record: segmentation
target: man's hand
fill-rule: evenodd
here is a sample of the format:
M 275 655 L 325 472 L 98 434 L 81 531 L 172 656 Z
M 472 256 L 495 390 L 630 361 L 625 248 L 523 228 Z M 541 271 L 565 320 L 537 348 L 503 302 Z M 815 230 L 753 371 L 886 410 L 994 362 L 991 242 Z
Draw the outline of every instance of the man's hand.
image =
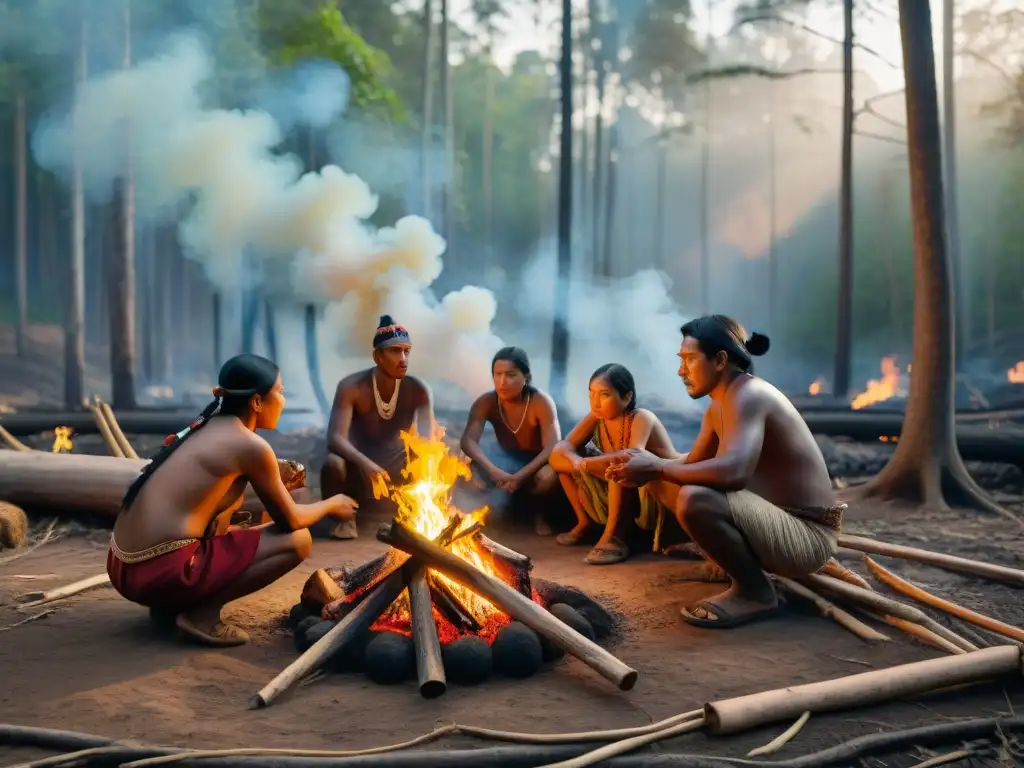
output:
M 391 479 L 387 471 L 373 462 L 370 462 L 362 469 L 370 485 L 375 500 L 387 497 Z
M 664 460 L 645 450 L 637 449 L 629 449 L 628 454 L 613 460 L 606 470 L 605 477 L 610 481 L 615 482 L 627 487 L 637 487 L 642 486 L 658 478 Z
M 504 491 L 507 491 L 514 480 L 514 476 L 500 469 L 496 468 L 490 474 L 491 479 L 497 488 Z
M 513 475 L 508 475 L 508 479 L 498 483 L 498 487 L 509 493 L 514 493 L 522 487 L 527 480 L 518 473 Z
M 343 494 L 337 494 L 328 499 L 330 510 L 326 516 L 341 521 L 346 521 L 354 518 L 359 505 L 351 498 Z

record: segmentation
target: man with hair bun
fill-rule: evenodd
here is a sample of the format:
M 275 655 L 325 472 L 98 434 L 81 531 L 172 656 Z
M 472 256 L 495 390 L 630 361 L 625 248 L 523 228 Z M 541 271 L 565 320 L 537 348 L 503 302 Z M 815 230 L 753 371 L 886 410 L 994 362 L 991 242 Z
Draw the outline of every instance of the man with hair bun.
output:
M 373 338 L 373 367 L 347 376 L 338 384 L 327 430 L 327 457 L 321 471 L 321 488 L 324 498 L 340 493 L 364 502 L 381 496 L 387 483 L 398 481 L 405 462 L 405 449 L 399 433 L 415 427 L 420 435 L 432 435 L 435 427 L 432 397 L 429 387 L 417 378 L 407 375 L 411 345 L 410 333 L 389 315 L 382 315 Z M 335 538 L 345 539 L 357 537 L 355 520 L 340 523 L 332 533 Z
M 845 505 L 837 503 L 823 455 L 799 412 L 778 389 L 752 374 L 752 357 L 766 354 L 770 339 L 756 332 L 748 339 L 740 323 L 724 315 L 710 315 L 683 324 L 679 375 L 692 399 L 709 396 L 711 401 L 691 451 L 680 459 L 663 459 L 640 449 L 621 457 L 607 471 L 608 478 L 629 486 L 646 486 L 674 511 L 677 521 L 709 560 L 721 567 L 733 582 L 727 591 L 684 608 L 682 614 L 687 623 L 707 628 L 728 628 L 772 615 L 779 608 L 776 592 L 766 572 L 797 578 L 819 571 L 834 554 Z

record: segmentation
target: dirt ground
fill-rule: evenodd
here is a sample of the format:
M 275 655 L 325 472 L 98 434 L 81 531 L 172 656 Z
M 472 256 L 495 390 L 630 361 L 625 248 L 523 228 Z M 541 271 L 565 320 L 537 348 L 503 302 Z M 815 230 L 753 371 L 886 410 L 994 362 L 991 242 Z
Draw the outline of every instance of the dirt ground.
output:
M 364 562 L 384 548 L 372 536 L 380 520 L 361 518 L 359 539 L 347 542 L 319 539 L 309 560 L 274 586 L 227 607 L 226 617 L 249 631 L 254 641 L 241 649 L 213 650 L 188 644 L 151 625 L 146 612 L 105 587 L 53 605 L 52 616 L 12 628 L 27 615 L 13 607 L 18 595 L 68 583 L 104 571 L 108 530 L 60 521 L 69 528 L 63 537 L 7 565 L 0 554 L 0 722 L 76 730 L 153 744 L 219 748 L 247 746 L 349 749 L 400 742 L 450 721 L 515 731 L 575 731 L 643 725 L 727 697 L 848 675 L 943 655 L 888 626 L 879 627 L 892 641 L 871 647 L 803 605 L 795 604 L 773 620 L 729 631 L 699 630 L 682 623 L 679 607 L 724 587 L 685 581 L 688 564 L 645 553 L 613 567 L 590 567 L 581 562 L 585 553 L 521 532 L 494 532 L 491 536 L 533 558 L 535 575 L 581 588 L 626 616 L 629 632 L 609 650 L 641 673 L 634 691 L 623 693 L 571 657 L 523 682 L 493 678 L 475 689 L 452 686 L 439 700 L 422 700 L 412 682 L 394 687 L 377 686 L 358 675 L 334 675 L 295 690 L 264 711 L 247 710 L 248 699 L 297 656 L 283 615 L 297 600 L 305 578 L 318 567 Z M 815 716 L 775 758 L 789 759 L 862 735 L 959 719 L 1024 713 L 1024 686 L 1018 679 L 859 710 Z M 876 504 L 854 506 L 847 512 L 845 531 L 1024 568 L 1024 537 L 1020 528 L 1000 518 L 964 510 L 939 511 Z M 1012 624 L 1024 626 L 1024 602 L 1018 589 L 881 557 L 880 563 L 927 589 Z M 699 733 L 660 743 L 654 750 L 738 756 L 771 740 L 789 724 L 782 723 L 738 736 L 712 737 Z M 828 441 L 826 455 L 835 475 L 871 474 L 885 460 L 883 446 L 841 446 Z M 302 461 L 314 471 L 322 460 L 322 437 L 308 432 L 271 438 L 280 456 Z M 1002 493 L 1020 491 L 1020 471 L 979 467 L 978 479 Z M 932 753 L 917 751 L 865 761 L 868 766 L 910 766 Z M 130 437 L 142 455 L 157 449 L 160 436 Z M 103 452 L 97 437 L 76 438 L 75 452 Z M 1011 759 L 978 758 L 949 765 L 1012 765 Z M 43 753 L 0 749 L 5 764 Z M 460 737 L 444 739 L 434 749 L 482 744 Z M 9 369 L 0 371 L 0 393 L 21 394 L 7 383 Z M 26 441 L 48 450 L 51 435 Z M 867 575 L 857 559 L 846 563 Z

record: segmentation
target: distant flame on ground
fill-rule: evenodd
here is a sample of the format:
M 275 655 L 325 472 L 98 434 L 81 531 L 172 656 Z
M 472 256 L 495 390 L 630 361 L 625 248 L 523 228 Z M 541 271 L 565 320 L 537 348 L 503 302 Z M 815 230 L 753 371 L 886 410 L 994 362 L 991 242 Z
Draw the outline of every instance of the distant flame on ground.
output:
M 882 378 L 869 380 L 865 390 L 854 397 L 851 403 L 851 409 L 862 409 L 872 404 L 882 402 L 903 393 L 901 372 L 898 366 L 894 354 L 882 358 L 880 367 Z
M 1018 384 L 1024 384 L 1024 361 L 1018 361 L 1015 366 L 1009 369 L 1007 373 L 1007 379 L 1009 383 Z

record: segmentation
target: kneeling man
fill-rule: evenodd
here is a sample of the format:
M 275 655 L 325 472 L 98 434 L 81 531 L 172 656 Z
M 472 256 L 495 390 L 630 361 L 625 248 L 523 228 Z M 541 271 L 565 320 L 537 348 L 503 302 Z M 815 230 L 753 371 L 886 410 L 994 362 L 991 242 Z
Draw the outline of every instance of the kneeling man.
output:
M 678 522 L 709 559 L 721 567 L 733 581 L 729 590 L 682 610 L 687 623 L 703 627 L 729 628 L 767 616 L 778 610 L 777 594 L 765 572 L 798 578 L 819 571 L 836 552 L 838 534 L 845 505 L 837 503 L 823 456 L 801 415 L 779 390 L 751 373 L 751 356 L 767 353 L 769 339 L 756 333 L 747 341 L 744 329 L 734 320 L 719 314 L 690 321 L 682 327 L 679 374 L 693 400 L 707 395 L 712 399 L 691 452 L 679 460 L 664 460 L 642 450 L 623 457 L 608 469 L 608 478 L 630 486 L 649 485 L 661 501 L 674 510 Z

